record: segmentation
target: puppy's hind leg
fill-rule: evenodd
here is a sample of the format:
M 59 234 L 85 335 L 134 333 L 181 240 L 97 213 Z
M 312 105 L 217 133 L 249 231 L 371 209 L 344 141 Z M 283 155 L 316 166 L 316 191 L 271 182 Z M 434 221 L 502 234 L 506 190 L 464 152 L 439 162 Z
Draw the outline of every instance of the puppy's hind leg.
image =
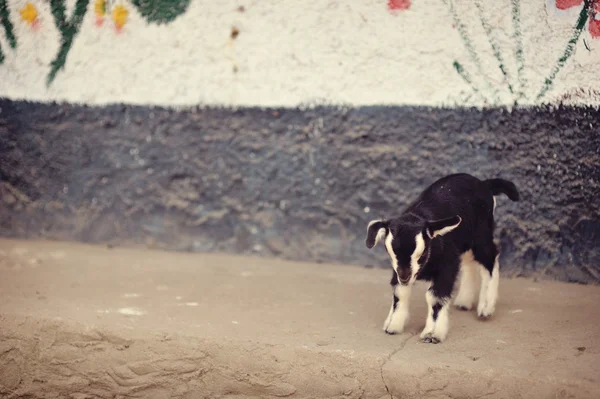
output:
M 470 250 L 461 257 L 461 261 L 459 277 L 459 285 L 458 292 L 453 302 L 455 307 L 461 310 L 467 311 L 472 309 L 474 305 L 478 288 L 478 274 L 477 265 L 474 261 L 473 254 Z

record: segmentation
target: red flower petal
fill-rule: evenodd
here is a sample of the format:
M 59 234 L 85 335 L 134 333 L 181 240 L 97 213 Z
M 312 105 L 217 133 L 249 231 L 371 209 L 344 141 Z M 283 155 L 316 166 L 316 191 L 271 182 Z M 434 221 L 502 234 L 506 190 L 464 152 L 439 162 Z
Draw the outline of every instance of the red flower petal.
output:
M 387 6 L 390 11 L 403 10 L 410 8 L 411 4 L 411 0 L 389 0 Z
M 561 10 L 565 10 L 569 8 L 579 6 L 583 4 L 583 0 L 555 0 L 556 2 L 556 7 Z
M 590 19 L 588 24 L 588 28 L 590 35 L 591 33 L 592 38 L 600 38 L 600 20 L 596 20 Z
M 594 38 L 600 38 L 600 1 L 596 0 L 593 6 L 593 10 L 590 13 L 588 23 L 588 29 L 593 39 Z

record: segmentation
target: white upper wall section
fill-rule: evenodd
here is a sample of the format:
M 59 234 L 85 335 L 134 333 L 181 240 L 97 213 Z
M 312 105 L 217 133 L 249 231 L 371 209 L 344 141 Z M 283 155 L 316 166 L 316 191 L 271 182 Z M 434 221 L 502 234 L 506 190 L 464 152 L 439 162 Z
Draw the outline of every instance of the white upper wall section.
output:
M 91 104 L 123 103 L 170 106 L 211 105 L 240 106 L 278 106 L 293 107 L 312 104 L 472 106 L 524 104 L 559 103 L 600 105 L 600 36 L 600 14 L 588 16 L 579 36 L 575 27 L 582 10 L 584 0 L 261 0 L 192 0 L 186 11 L 169 24 L 149 24 L 131 0 L 113 0 L 101 26 L 97 25 L 96 0 L 89 0 L 87 11 L 64 64 L 49 87 L 45 84 L 62 41 L 47 0 L 7 0 L 17 46 L 11 49 L 4 26 L 0 24 L 0 45 L 5 58 L 0 67 L 0 97 L 44 101 L 61 101 Z M 113 14 L 118 4 L 129 13 L 119 34 L 116 29 Z M 567 44 L 574 36 L 578 40 L 561 68 L 558 61 L 568 51 Z M 67 0 L 67 21 L 73 14 L 76 0 Z M 554 82 L 543 96 L 539 95 L 549 77 Z M 162 2 L 158 0 L 143 0 L 150 4 Z M 232 39 L 233 27 L 240 33 Z M 519 47 L 522 51 L 521 62 L 517 56 Z M 392 11 L 394 7 L 408 9 Z

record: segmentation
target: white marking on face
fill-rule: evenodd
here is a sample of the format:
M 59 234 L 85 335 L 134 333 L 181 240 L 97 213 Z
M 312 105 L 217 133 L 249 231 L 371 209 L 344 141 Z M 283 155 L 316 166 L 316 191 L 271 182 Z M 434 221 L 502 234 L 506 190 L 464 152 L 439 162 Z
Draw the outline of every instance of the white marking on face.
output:
M 411 257 L 411 279 L 410 283 L 412 284 L 416 280 L 417 274 L 420 268 L 420 265 L 418 261 L 422 255 L 425 249 L 425 242 L 422 233 L 418 233 L 415 237 L 415 241 L 416 245 L 415 249 Z
M 385 241 L 385 245 L 388 253 L 391 259 L 393 269 L 397 272 L 398 268 L 398 263 L 397 258 L 393 250 L 392 244 L 393 236 L 391 232 L 392 231 L 390 231 L 387 236 Z
M 496 206 L 497 205 L 496 202 L 497 202 L 495 197 L 493 197 L 493 212 L 495 212 Z

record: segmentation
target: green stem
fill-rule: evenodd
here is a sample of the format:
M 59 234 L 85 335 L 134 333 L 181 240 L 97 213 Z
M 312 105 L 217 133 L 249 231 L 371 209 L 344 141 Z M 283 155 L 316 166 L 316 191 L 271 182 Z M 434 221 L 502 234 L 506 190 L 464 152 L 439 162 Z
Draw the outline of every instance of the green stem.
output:
M 545 80 L 542 88 L 536 98 L 536 100 L 541 100 L 549 90 L 559 72 L 573 54 L 575 46 L 576 45 L 588 19 L 589 13 L 593 4 L 593 0 L 584 0 L 584 5 L 581 11 L 574 29 L 573 35 L 567 44 L 562 56 L 561 56 L 549 75 Z
M 5 35 L 10 46 L 15 50 L 17 46 L 17 41 L 14 32 L 14 28 L 10 19 L 10 14 L 6 0 L 0 0 L 0 22 L 5 31 Z M 5 61 L 5 56 L 0 43 L 0 65 Z
M 51 63 L 51 68 L 47 78 L 47 86 L 50 86 L 55 78 L 58 71 L 63 68 L 66 62 L 67 56 L 71 48 L 73 41 L 79 30 L 84 17 L 87 11 L 89 0 L 77 0 L 73 13 L 70 19 L 66 20 L 65 12 L 66 14 L 65 0 L 50 0 L 51 10 L 55 20 L 55 24 L 61 35 L 61 44 L 56 57 Z
M 455 25 L 464 44 L 466 49 L 475 65 L 480 76 L 484 79 L 486 86 L 487 90 L 492 93 L 496 93 L 495 92 L 487 76 L 483 71 L 481 63 L 477 54 L 474 48 L 471 40 L 468 35 L 467 30 L 465 26 L 459 18 L 455 8 L 452 0 L 442 0 L 449 8 Z M 495 96 L 494 100 L 497 104 L 499 100 L 497 96 Z
M 519 89 L 518 98 L 520 99 L 525 97 L 525 91 L 526 81 L 523 75 L 524 71 L 524 54 L 523 49 L 522 34 L 520 24 L 520 0 L 512 0 L 512 19 L 514 31 L 514 37 L 516 41 L 516 48 L 515 55 L 517 63 L 517 77 L 519 84 Z
M 14 33 L 14 28 L 11 22 L 10 18 L 10 14 L 6 0 L 0 0 L 0 21 L 5 31 L 6 37 L 10 46 L 14 49 L 17 47 L 17 42 L 16 37 Z
M 507 83 L 510 94 L 514 94 L 512 85 L 510 77 L 504 65 L 504 61 L 499 47 L 493 37 L 492 32 L 491 26 L 485 18 L 483 12 L 483 8 L 481 4 L 481 0 L 477 0 L 475 3 L 479 16 L 482 26 L 485 32 L 495 57 L 499 64 L 499 68 L 503 75 Z
M 465 69 L 458 61 L 454 61 L 453 65 L 458 74 L 462 77 L 465 82 L 470 86 L 474 93 L 478 95 L 479 97 L 483 99 L 484 103 L 485 103 L 489 102 L 487 100 L 478 89 L 474 84 L 470 75 Z

